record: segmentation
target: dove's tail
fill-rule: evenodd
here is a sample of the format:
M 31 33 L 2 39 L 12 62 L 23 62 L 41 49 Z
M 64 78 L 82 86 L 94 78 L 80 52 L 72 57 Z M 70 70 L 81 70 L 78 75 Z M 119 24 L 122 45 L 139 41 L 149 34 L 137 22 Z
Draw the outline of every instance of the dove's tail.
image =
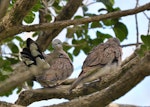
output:
M 77 85 L 79 85 L 86 76 L 87 75 L 82 75 L 78 77 L 73 83 L 69 89 L 69 93 L 71 93 L 73 89 L 77 87 Z
M 26 43 L 27 45 L 27 47 L 23 49 L 22 53 L 21 51 L 21 56 L 24 63 L 29 67 L 32 65 L 37 65 L 38 61 L 37 63 L 38 60 L 36 59 L 44 59 L 44 57 L 42 53 L 39 48 L 38 44 L 34 41 L 32 39 L 28 38 Z

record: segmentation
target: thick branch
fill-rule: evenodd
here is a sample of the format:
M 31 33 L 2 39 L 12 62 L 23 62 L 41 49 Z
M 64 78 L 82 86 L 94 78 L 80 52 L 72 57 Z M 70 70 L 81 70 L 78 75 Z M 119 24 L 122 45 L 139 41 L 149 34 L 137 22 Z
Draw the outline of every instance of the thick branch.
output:
M 150 76 L 150 65 L 149 67 L 150 61 L 150 51 L 144 58 L 140 60 L 140 62 L 135 65 L 136 66 L 130 68 L 118 81 L 106 88 L 102 90 L 89 95 L 74 99 L 69 102 L 64 103 L 56 105 L 50 106 L 51 107 L 63 107 L 67 106 L 82 107 L 100 107 L 98 106 L 104 107 L 110 103 L 111 102 L 125 94 L 127 92 L 140 82 L 140 81 L 144 79 L 145 76 L 149 73 Z
M 107 72 L 106 75 L 103 75 L 100 82 L 91 83 L 89 86 L 83 85 L 83 87 L 80 87 L 74 90 L 73 91 L 71 94 L 68 94 L 68 90 L 70 86 L 71 85 L 66 86 L 68 85 L 61 86 L 54 88 L 41 89 L 31 90 L 24 91 L 24 92 L 20 94 L 19 98 L 16 102 L 17 104 L 24 105 L 28 105 L 35 101 L 45 100 L 53 98 L 61 98 L 72 99 L 76 97 L 81 96 L 87 95 L 92 93 L 103 89 L 103 91 L 107 90 L 103 88 L 105 88 L 114 83 L 115 85 L 115 82 L 118 83 L 117 86 L 122 89 L 121 86 L 123 87 L 125 86 L 121 85 L 120 81 L 124 81 L 125 82 L 127 80 L 126 86 L 124 87 L 128 87 L 124 90 L 126 92 L 130 89 L 145 77 L 145 76 L 150 74 L 150 72 L 144 72 L 146 71 L 150 71 L 150 67 L 146 67 L 150 64 L 150 60 L 145 60 L 146 58 L 150 58 L 150 54 L 143 59 L 141 60 L 137 57 L 133 58 L 133 55 L 130 61 L 125 61 L 129 63 L 124 63 L 123 68 L 122 66 L 121 70 L 112 72 Z M 121 92 L 123 92 L 116 95 L 119 95 L 112 98 L 114 98 L 119 97 L 124 94 L 123 89 Z M 116 91 L 114 91 L 111 87 L 110 95 L 111 94 Z M 105 96 L 109 95 L 107 93 L 103 94 Z M 108 99 L 112 101 L 115 99 Z M 130 84 L 130 86 L 128 82 L 132 83 Z M 134 74 L 134 78 L 132 77 Z M 104 99 L 101 100 L 104 101 Z M 114 87 L 113 84 L 112 86 Z M 116 89 L 115 87 L 114 89 Z M 127 76 L 124 76 L 125 75 Z M 74 103 L 74 100 L 73 101 Z M 109 102 L 110 104 L 110 101 Z
M 124 104 L 111 103 L 107 106 L 105 107 L 149 107 L 147 106 L 140 106 L 136 105 Z
M 5 29 L 5 31 L 1 32 L 0 35 L 0 42 L 4 39 L 5 39 L 19 33 L 27 31 L 27 32 L 32 31 L 44 30 L 49 29 L 59 28 L 63 28 L 70 25 L 76 25 L 88 23 L 95 21 L 98 21 L 111 18 L 116 18 L 124 16 L 130 15 L 141 12 L 145 10 L 149 10 L 150 8 L 150 3 L 148 3 L 144 5 L 134 9 L 126 10 L 122 11 L 118 11 L 102 15 L 86 18 L 73 20 L 59 21 L 52 23 L 44 23 L 39 25 L 39 24 L 27 26 L 15 26 Z
M 0 101 L 0 107 L 24 107 L 24 106 L 12 104 L 10 103 Z
M 10 31 L 7 31 L 8 27 L 9 29 L 11 25 L 11 27 L 18 25 L 21 25 L 21 23 L 23 19 L 27 14 L 36 2 L 38 0 L 17 0 L 12 9 L 3 17 L 1 22 L 0 23 L 0 35 L 3 34 L 3 36 L 7 35 L 7 36 L 3 38 L 4 37 L 0 37 L 0 42 L 4 41 L 2 40 L 12 36 L 14 36 L 14 35 L 19 33 L 18 31 L 16 32 L 12 31 L 14 30 Z
M 69 0 L 66 5 L 62 10 L 57 17 L 56 16 L 55 22 L 64 20 L 68 20 L 68 19 L 72 18 L 72 17 L 75 13 L 81 4 L 83 0 Z M 42 35 L 39 35 L 38 39 L 37 40 L 38 44 L 40 44 L 40 46 L 41 50 L 45 50 L 49 45 L 54 37 L 55 37 L 62 31 L 63 27 L 59 27 L 55 28 L 53 30 L 53 28 L 46 30 L 42 32 Z
M 17 0 L 13 7 L 10 11 L 11 12 L 8 12 L 6 16 L 4 16 L 3 20 L 2 18 L 2 23 L 0 26 L 2 26 L 3 25 L 5 28 L 9 26 L 13 26 L 16 25 L 21 24 L 21 23 L 23 19 L 31 9 L 33 6 L 37 1 L 38 0 Z
M 16 87 L 26 81 L 31 79 L 32 77 L 33 79 L 33 76 L 30 71 L 27 71 L 27 69 L 23 63 L 19 63 L 13 66 L 14 71 L 12 75 L 6 80 L 4 82 L 0 83 L 0 94 L 2 94 L 8 91 L 8 90 L 12 90 L 11 89 Z M 134 57 L 135 59 L 136 54 L 135 53 L 130 56 L 130 57 L 123 61 L 122 66 L 126 64 L 131 61 Z M 64 85 L 68 85 L 72 83 L 74 80 L 74 79 L 70 80 L 69 80 L 64 83 Z M 110 81 L 109 78 L 108 80 Z M 107 82 L 110 83 L 112 82 Z M 20 67 L 21 65 L 21 69 Z M 102 81 L 101 83 L 103 83 Z
M 9 6 L 9 4 L 10 0 L 0 0 L 0 19 L 5 15 Z
M 14 74 L 16 75 L 10 76 L 10 78 L 0 83 L 0 95 L 2 95 L 6 92 L 7 92 L 12 89 L 15 88 L 20 85 L 27 80 L 29 80 L 33 78 L 33 76 L 30 71 L 23 70 L 26 72 L 21 72 Z
M 11 76 L 10 74 L 10 77 L 4 81 L 0 83 L 0 95 L 6 94 L 4 93 L 12 89 L 18 87 L 16 86 L 23 85 L 21 84 L 28 80 L 33 80 L 35 76 L 36 75 L 37 75 L 46 69 L 46 70 L 48 69 L 43 66 L 39 66 L 35 65 L 37 66 L 32 65 L 30 68 L 24 67 L 25 65 L 23 63 L 19 63 L 16 68 L 15 66 L 14 69 L 15 70 Z M 22 67 L 18 69 L 17 69 L 19 65 L 19 67 Z

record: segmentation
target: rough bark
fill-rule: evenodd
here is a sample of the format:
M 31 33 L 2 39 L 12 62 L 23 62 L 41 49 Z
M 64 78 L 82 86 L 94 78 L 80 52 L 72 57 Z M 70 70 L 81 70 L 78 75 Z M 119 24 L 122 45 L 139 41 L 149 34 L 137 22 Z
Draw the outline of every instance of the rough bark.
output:
M 9 6 L 9 4 L 10 0 L 0 0 L 0 11 L 1 15 L 0 13 L 0 19 L 5 15 Z
M 126 65 L 122 65 L 122 68 L 118 71 L 111 72 L 107 72 L 105 76 L 104 74 L 102 78 L 101 76 L 100 83 L 99 81 L 92 83 L 88 85 L 84 85 L 74 90 L 73 91 L 71 94 L 67 92 L 70 86 L 71 85 L 64 85 L 54 88 L 39 89 L 33 90 L 28 90 L 23 92 L 19 95 L 19 99 L 16 102 L 16 104 L 25 105 L 25 106 L 30 104 L 33 102 L 37 101 L 50 99 L 55 98 L 64 98 L 69 99 L 71 100 L 70 102 L 65 103 L 58 105 L 54 105 L 59 107 L 68 106 L 73 106 L 73 105 L 77 107 L 83 106 L 90 107 L 92 106 L 97 107 L 100 105 L 103 107 L 107 105 L 114 100 L 120 97 L 130 90 L 131 89 L 142 80 L 145 76 L 150 75 L 150 65 L 149 67 L 150 61 L 150 52 L 143 58 L 141 58 L 137 56 L 133 58 L 133 56 L 129 59 L 131 60 L 127 62 L 129 63 L 123 63 Z M 78 97 L 80 98 L 75 99 L 77 97 Z M 82 96 L 84 97 L 80 97 L 78 96 Z M 71 99 L 73 99 L 75 100 L 72 100 Z
M 19 33 L 19 31 L 14 31 L 10 28 L 12 27 L 12 28 L 17 25 L 21 25 L 21 23 L 23 19 L 31 9 L 33 7 L 37 0 L 31 0 L 33 1 L 27 0 L 29 1 L 23 0 L 17 0 L 13 7 L 2 19 L 0 23 L 0 42 L 1 42 L 5 39 L 9 37 L 15 36 L 14 35 Z
M 116 82 L 112 84 L 108 87 L 100 91 L 98 91 L 92 94 L 85 96 L 74 99 L 69 102 L 64 103 L 56 105 L 48 106 L 51 107 L 63 107 L 67 106 L 80 107 L 104 107 L 110 103 L 111 102 L 125 94 L 127 92 L 140 82 L 140 81 L 144 79 L 144 77 L 150 74 L 150 65 L 149 67 L 150 61 L 150 51 L 145 57 L 139 60 L 139 62 L 137 62 L 135 66 L 131 66 L 131 68 Z
M 115 103 L 111 103 L 107 106 L 105 107 L 142 107 L 144 106 L 133 105 L 125 104 L 119 104 Z M 0 101 L 0 106 L 3 107 L 26 107 L 24 106 L 18 105 L 6 102 Z M 145 105 L 144 107 L 147 107 Z
M 132 88 L 138 83 L 146 76 L 150 74 L 150 67 L 148 66 L 150 63 L 150 53 L 149 53 L 142 59 L 138 57 L 134 57 L 126 62 L 124 62 L 121 70 L 120 71 L 108 74 L 106 76 L 102 77 L 100 82 L 91 83 L 88 87 L 86 85 L 77 89 L 76 89 L 70 94 L 66 91 L 69 87 L 71 85 L 63 85 L 53 89 L 41 89 L 24 91 L 20 96 L 16 103 L 18 104 L 27 105 L 35 101 L 44 100 L 42 99 L 61 98 L 74 99 L 69 102 L 58 105 L 56 106 L 75 105 L 81 106 L 85 106 L 90 102 L 86 102 L 89 100 L 92 102 L 88 105 L 94 106 L 96 107 L 97 102 L 99 102 L 103 104 L 101 105 L 106 105 L 115 99 L 118 98 L 123 95 Z M 65 27 L 71 25 L 77 25 L 87 23 L 89 23 L 93 21 L 98 21 L 111 18 L 116 18 L 125 16 L 130 15 L 141 12 L 145 10 L 149 10 L 150 8 L 150 3 L 144 5 L 137 8 L 123 11 L 114 12 L 103 15 L 86 18 L 75 20 L 67 20 L 72 17 L 76 10 L 80 6 L 81 0 L 79 4 L 73 4 L 75 5 L 73 13 L 70 13 L 67 17 L 67 13 L 68 9 L 72 9 L 73 3 L 72 5 L 68 3 L 68 8 L 67 5 L 64 9 L 56 19 L 56 22 L 52 23 L 46 23 L 34 25 L 26 26 L 21 25 L 21 22 L 28 12 L 36 2 L 36 0 L 29 1 L 23 0 L 18 0 L 11 11 L 4 17 L 3 18 L 1 23 L 0 21 L 0 42 L 9 37 L 11 37 L 15 35 L 16 34 L 27 31 L 32 31 L 52 29 L 50 33 L 45 37 L 44 36 L 41 40 L 40 37 L 38 41 L 40 44 L 45 44 L 45 38 L 47 39 L 46 41 L 46 45 L 41 46 L 43 50 L 46 49 L 51 40 Z M 14 77 L 13 76 L 8 79 L 2 83 L 0 83 L 0 93 L 1 93 L 5 92 L 29 79 L 31 79 L 33 75 L 31 75 L 29 71 L 25 72 L 24 67 L 22 67 L 21 70 L 19 66 L 18 68 L 16 68 L 20 70 Z M 85 96 L 78 99 L 75 99 L 74 98 L 80 96 Z M 30 97 L 31 101 L 27 101 Z M 76 0 L 69 0 L 73 2 Z M 81 103 L 79 102 L 84 102 L 85 100 L 85 103 Z M 20 71 L 23 72 L 25 73 L 20 73 Z M 114 93 L 118 93 L 116 94 L 114 96 Z M 121 89 L 124 88 L 124 90 Z M 87 95 L 90 94 L 92 95 Z
M 25 106 L 17 105 L 11 103 L 0 101 L 0 107 L 23 107 Z
M 52 40 L 54 38 L 61 32 L 64 27 L 59 26 L 54 28 L 53 27 L 45 31 L 42 31 L 42 35 L 39 35 L 37 40 L 38 44 L 40 44 L 41 51 L 42 50 L 44 50 L 48 47 Z M 83 0 L 69 0 L 67 4 L 66 5 L 55 19 L 55 22 L 65 20 L 71 19 L 72 17 L 75 13 L 81 4 Z M 42 20 L 41 22 L 43 22 Z
M 14 26 L 20 24 L 21 24 L 21 23 L 23 19 L 31 9 L 33 7 L 37 0 L 28 1 L 24 0 L 17 0 L 13 7 L 10 11 L 10 12 L 7 13 L 2 20 L 1 26 L 2 25 L 3 25 L 5 29 L 6 28 L 10 26 Z
M 145 10 L 149 10 L 150 8 L 150 3 L 148 3 L 144 5 L 137 8 L 128 10 L 120 11 L 113 12 L 106 14 L 92 17 L 80 19 L 73 20 L 57 21 L 53 23 L 46 23 L 33 25 L 27 26 L 29 25 L 23 26 L 15 26 L 9 27 L 6 29 L 0 32 L 0 42 L 5 39 L 9 37 L 14 36 L 16 34 L 27 31 L 27 32 L 32 31 L 44 30 L 51 29 L 51 28 L 56 30 L 58 28 L 63 28 L 70 25 L 77 25 L 82 24 L 89 23 L 93 21 L 98 21 L 111 18 L 116 18 L 125 16 L 135 14 L 141 12 Z M 48 37 L 51 38 L 51 35 Z M 47 48 L 45 47 L 46 48 L 41 48 L 43 49 Z M 49 38 L 48 40 L 50 40 Z

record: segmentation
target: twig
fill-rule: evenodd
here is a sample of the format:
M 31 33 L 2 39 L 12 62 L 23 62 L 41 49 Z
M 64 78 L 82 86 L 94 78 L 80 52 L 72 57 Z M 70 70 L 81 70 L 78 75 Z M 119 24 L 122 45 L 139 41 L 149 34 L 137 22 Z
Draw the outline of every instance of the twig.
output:
M 148 28 L 147 35 L 149 35 L 150 33 L 150 21 L 149 19 Z
M 149 10 L 150 8 L 150 3 L 148 3 L 144 5 L 136 8 L 134 9 L 127 10 L 121 11 L 112 12 L 107 14 L 96 16 L 91 17 L 87 18 L 84 18 L 72 20 L 59 21 L 52 23 L 43 23 L 39 25 L 39 24 L 32 25 L 28 26 L 30 25 L 18 26 L 13 26 L 9 28 L 5 29 L 5 31 L 2 31 L 0 34 L 0 41 L 2 41 L 2 40 L 15 35 L 16 34 L 27 31 L 28 32 L 30 31 L 45 30 L 52 28 L 55 29 L 53 28 L 63 27 L 63 28 L 67 26 L 74 25 L 78 25 L 88 23 L 95 21 L 98 21 L 106 19 L 112 18 L 112 19 L 125 16 L 130 15 L 131 15 L 141 12 L 145 10 Z
M 135 14 L 135 18 L 136 28 L 136 33 L 137 39 L 137 43 L 136 47 L 138 47 L 139 43 L 139 32 L 138 23 L 137 14 Z M 139 3 L 139 0 L 136 0 L 136 4 L 135 8 L 137 8 Z
M 143 12 L 147 19 L 150 20 L 150 19 L 146 13 L 144 12 Z
M 148 16 L 144 11 L 143 13 L 148 20 L 149 20 L 148 27 L 147 35 L 149 35 L 150 31 L 150 17 L 148 17 Z
M 123 47 L 133 46 L 137 46 L 137 43 L 133 43 L 129 44 L 121 45 L 121 47 L 122 47 L 125 48 Z M 141 45 L 143 43 L 138 43 L 138 45 Z

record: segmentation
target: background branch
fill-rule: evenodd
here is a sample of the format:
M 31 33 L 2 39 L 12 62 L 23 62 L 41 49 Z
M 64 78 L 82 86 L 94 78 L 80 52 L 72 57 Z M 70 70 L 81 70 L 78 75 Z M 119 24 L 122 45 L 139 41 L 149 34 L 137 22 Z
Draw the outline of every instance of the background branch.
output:
M 10 11 L 11 12 L 6 13 L 8 14 L 4 16 L 2 20 L 2 24 L 1 22 L 0 26 L 4 26 L 2 27 L 6 28 L 10 26 L 20 25 L 23 19 L 34 5 L 37 1 L 37 0 L 28 1 L 24 0 L 17 0 L 13 7 Z
M 2 32 L 0 34 L 0 42 L 4 39 L 5 39 L 19 33 L 27 31 L 27 32 L 32 31 L 42 30 L 51 29 L 55 29 L 57 31 L 58 29 L 56 28 L 61 28 L 61 29 L 67 26 L 72 25 L 77 25 L 82 24 L 89 23 L 93 21 L 98 21 L 111 18 L 116 18 L 125 16 L 135 14 L 141 12 L 145 10 L 149 10 L 150 8 L 150 3 L 148 3 L 144 5 L 137 8 L 128 10 L 120 11 L 112 12 L 107 14 L 96 16 L 91 17 L 87 18 L 85 18 L 73 20 L 58 21 L 53 23 L 45 23 L 38 25 L 40 24 L 33 25 L 27 26 L 29 25 L 23 26 L 17 26 L 9 27 Z M 50 34 L 49 37 L 52 37 L 53 38 Z M 41 48 L 44 49 L 46 48 Z
M 15 88 L 20 85 L 21 86 L 25 81 L 29 80 L 33 80 L 36 74 L 37 75 L 42 72 L 39 71 L 42 71 L 48 68 L 43 68 L 43 66 L 39 66 L 35 65 L 37 66 L 32 65 L 30 68 L 24 67 L 21 68 L 23 69 L 18 69 L 14 72 L 10 76 L 9 78 L 2 82 L 0 82 L 0 95 L 3 95 L 4 93 L 9 91 L 13 88 Z M 24 63 L 20 63 L 22 64 L 17 64 L 20 66 L 25 66 Z M 16 66 L 15 70 L 17 68 Z
M 130 43 L 132 44 L 128 44 L 122 45 L 120 46 L 124 48 L 125 47 L 132 46 L 136 46 L 137 44 L 137 43 Z M 139 45 L 143 44 L 142 43 L 138 43 L 138 44 Z
M 137 36 L 136 41 L 137 42 L 136 47 L 138 47 L 139 43 L 139 33 L 138 22 L 138 18 L 136 13 L 135 15 L 135 19 L 136 31 L 136 38 Z M 139 0 L 136 0 L 136 4 L 135 8 L 137 8 L 139 3 Z
M 136 105 L 124 104 L 111 103 L 107 106 L 105 107 L 149 107 L 147 106 L 140 106 Z
M 0 0 L 0 19 L 4 16 L 7 11 L 9 4 L 10 0 Z
M 51 29 L 45 30 L 42 31 L 41 35 L 38 36 L 37 43 L 41 45 L 40 46 L 41 50 L 45 50 L 49 45 L 54 37 L 55 37 L 61 32 L 64 27 L 63 26 L 60 26 L 56 27 L 52 27 Z M 83 0 L 69 0 L 66 5 L 55 19 L 55 22 L 65 20 L 69 20 L 75 13 L 81 4 Z M 47 22 L 47 19 L 43 20 L 43 18 L 40 18 L 40 22 Z M 41 13 L 44 15 L 46 13 L 40 12 Z
M 11 103 L 0 101 L 0 107 L 23 107 L 25 106 L 17 105 Z

